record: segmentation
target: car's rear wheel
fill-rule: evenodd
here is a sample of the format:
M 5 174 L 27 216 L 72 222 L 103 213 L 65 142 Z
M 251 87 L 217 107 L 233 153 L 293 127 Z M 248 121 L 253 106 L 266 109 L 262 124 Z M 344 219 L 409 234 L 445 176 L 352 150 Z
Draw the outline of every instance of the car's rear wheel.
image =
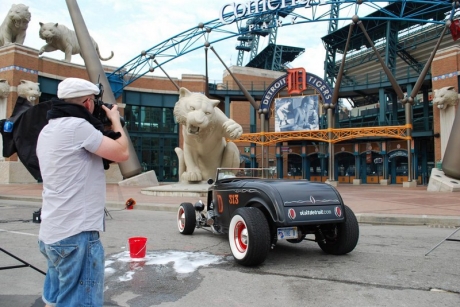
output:
M 242 208 L 238 208 L 234 213 L 229 226 L 229 242 L 232 253 L 235 259 L 239 264 L 247 266 L 253 266 L 261 264 L 266 258 L 270 249 L 270 231 L 268 223 L 265 216 L 259 209 L 252 207 L 246 207 Z
M 182 203 L 179 207 L 177 214 L 177 223 L 178 229 L 181 234 L 188 235 L 193 234 L 194 231 L 196 226 L 196 218 L 195 209 L 192 203 Z
M 325 225 L 321 227 L 322 236 L 324 237 L 325 241 L 319 240 L 318 244 L 323 251 L 329 254 L 337 255 L 341 255 L 346 254 L 350 252 L 356 247 L 359 237 L 359 227 L 358 222 L 352 210 L 348 206 L 344 206 L 346 220 L 342 223 L 333 225 Z

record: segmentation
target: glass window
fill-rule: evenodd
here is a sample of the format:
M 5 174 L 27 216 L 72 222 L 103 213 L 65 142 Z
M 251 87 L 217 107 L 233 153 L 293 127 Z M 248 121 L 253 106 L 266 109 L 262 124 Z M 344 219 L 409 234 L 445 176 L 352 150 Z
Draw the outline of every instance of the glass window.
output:
M 355 160 L 354 156 L 350 153 L 338 153 L 336 156 L 337 163 L 338 167 L 337 172 L 338 170 L 338 176 L 354 176 L 355 174 Z
M 329 158 L 321 157 L 317 154 L 313 154 L 308 156 L 309 161 L 310 165 L 310 176 L 327 176 L 328 159 Z
M 139 111 L 139 107 L 135 106 L 127 105 L 124 111 L 124 114 L 125 124 L 129 132 L 130 131 L 138 131 L 139 129 L 139 117 L 138 119 Z
M 141 127 L 141 131 L 148 132 L 157 132 L 161 129 L 159 129 L 161 122 L 161 108 L 151 107 L 141 107 L 140 116 Z
M 288 157 L 288 176 L 294 176 L 298 177 L 302 176 L 302 160 L 300 155 L 293 154 L 289 154 Z
M 366 154 L 365 153 L 366 165 L 366 175 L 369 176 L 383 176 L 383 158 L 381 154 L 375 152 L 371 152 Z
M 162 111 L 162 127 L 161 131 L 164 132 L 176 132 L 177 134 L 177 125 L 175 122 L 174 114 L 173 113 L 173 109 L 169 108 L 163 108 Z
M 127 129 L 134 147 L 144 171 L 149 171 L 154 170 L 159 181 L 178 181 L 178 161 L 177 156 L 174 150 L 178 145 L 179 141 L 178 130 L 178 125 L 175 121 L 174 114 L 174 106 L 179 96 L 166 94 L 144 93 L 126 91 L 125 96 L 127 103 L 124 115 Z
M 175 121 L 173 112 L 173 108 L 166 108 L 142 106 L 134 106 L 128 105 L 125 109 L 125 120 L 128 131 L 156 132 L 172 133 L 178 134 L 178 125 Z

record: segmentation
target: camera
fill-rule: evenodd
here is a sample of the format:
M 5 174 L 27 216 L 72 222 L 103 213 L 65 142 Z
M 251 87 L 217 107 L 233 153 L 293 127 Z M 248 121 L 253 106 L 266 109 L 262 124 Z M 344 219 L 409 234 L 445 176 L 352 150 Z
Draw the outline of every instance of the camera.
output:
M 102 99 L 104 88 L 103 90 L 103 85 L 99 83 L 98 86 L 100 90 L 99 94 L 95 95 L 94 106 L 93 116 L 100 120 L 104 126 L 109 126 L 112 124 L 109 118 L 107 117 L 106 113 L 102 107 L 104 104 L 107 108 L 112 109 L 114 104 L 104 103 Z M 122 126 L 123 128 L 125 124 L 125 122 L 124 118 L 120 116 L 120 122 Z

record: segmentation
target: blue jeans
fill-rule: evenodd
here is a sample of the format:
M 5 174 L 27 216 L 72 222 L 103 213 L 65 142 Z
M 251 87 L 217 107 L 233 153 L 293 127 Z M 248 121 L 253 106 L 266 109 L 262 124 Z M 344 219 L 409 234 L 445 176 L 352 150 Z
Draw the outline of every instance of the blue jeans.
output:
M 103 292 L 104 282 L 104 251 L 101 243 L 99 239 L 99 232 L 95 231 L 87 231 L 67 238 L 52 244 L 46 244 L 39 240 L 40 251 L 47 259 L 48 268 L 43 290 L 42 299 L 46 304 L 59 307 L 71 307 L 75 306 L 94 307 L 103 306 L 104 296 Z

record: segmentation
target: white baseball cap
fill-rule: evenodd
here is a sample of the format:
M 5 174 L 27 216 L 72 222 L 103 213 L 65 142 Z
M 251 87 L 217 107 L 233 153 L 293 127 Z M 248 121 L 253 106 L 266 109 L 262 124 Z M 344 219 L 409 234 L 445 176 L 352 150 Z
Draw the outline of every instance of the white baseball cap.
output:
M 98 87 L 94 84 L 86 80 L 78 78 L 67 78 L 59 83 L 57 93 L 58 99 L 66 99 L 70 98 L 81 97 L 89 95 L 97 95 L 100 91 Z

